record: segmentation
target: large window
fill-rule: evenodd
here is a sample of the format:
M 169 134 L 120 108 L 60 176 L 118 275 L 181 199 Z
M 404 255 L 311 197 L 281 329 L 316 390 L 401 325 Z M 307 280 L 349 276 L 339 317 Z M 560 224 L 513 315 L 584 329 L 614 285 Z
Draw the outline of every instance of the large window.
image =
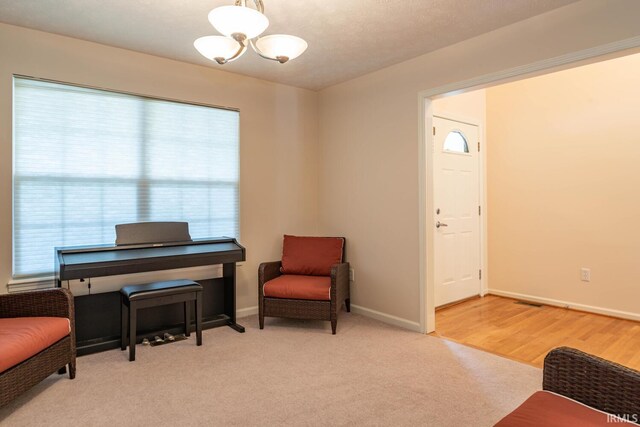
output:
M 115 242 L 115 224 L 144 221 L 189 221 L 191 237 L 237 236 L 239 232 L 239 112 L 230 110 L 168 101 L 15 77 L 14 84 L 13 252 L 13 273 L 15 278 L 49 274 L 53 271 L 54 246 L 89 245 Z

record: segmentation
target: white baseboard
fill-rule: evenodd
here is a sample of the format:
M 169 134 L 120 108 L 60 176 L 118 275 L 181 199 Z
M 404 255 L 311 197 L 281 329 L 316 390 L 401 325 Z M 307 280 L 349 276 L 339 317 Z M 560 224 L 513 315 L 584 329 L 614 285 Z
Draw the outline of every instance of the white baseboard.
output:
M 381 321 L 385 323 L 389 324 L 414 331 L 419 332 L 421 331 L 420 324 L 409 320 L 391 315 L 367 308 L 353 304 L 351 304 L 351 311 L 355 313 Z
M 512 292 L 493 289 L 489 289 L 489 294 L 511 298 L 549 305 L 578 310 L 598 314 L 619 318 L 637 321 L 640 321 L 640 314 L 594 306 L 587 305 L 571 302 L 558 300 L 554 299 L 523 294 Z
M 409 320 L 390 315 L 374 310 L 363 307 L 353 304 L 351 304 L 351 311 L 355 313 L 381 321 L 390 324 L 414 331 L 420 332 L 420 324 Z M 236 318 L 242 318 L 258 314 L 258 306 L 239 309 L 236 310 Z
M 236 310 L 236 318 L 242 318 L 258 314 L 258 306 L 253 306 L 255 307 L 251 307 L 239 309 Z

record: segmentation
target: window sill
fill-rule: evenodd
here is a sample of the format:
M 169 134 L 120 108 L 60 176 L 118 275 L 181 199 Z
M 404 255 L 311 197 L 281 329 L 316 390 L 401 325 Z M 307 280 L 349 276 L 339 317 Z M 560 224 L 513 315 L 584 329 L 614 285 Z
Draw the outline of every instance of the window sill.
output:
M 8 293 L 14 293 L 30 291 L 35 290 L 46 289 L 55 287 L 55 278 L 52 276 L 45 277 L 37 277 L 16 279 L 12 279 L 6 284 Z

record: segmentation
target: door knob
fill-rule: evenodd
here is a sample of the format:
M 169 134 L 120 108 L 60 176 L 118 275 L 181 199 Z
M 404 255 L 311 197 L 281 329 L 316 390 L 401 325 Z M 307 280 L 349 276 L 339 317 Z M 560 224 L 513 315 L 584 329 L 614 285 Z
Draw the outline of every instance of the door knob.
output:
M 445 227 L 449 226 L 447 225 L 449 224 L 442 223 L 439 221 L 437 221 L 436 226 L 436 228 Z

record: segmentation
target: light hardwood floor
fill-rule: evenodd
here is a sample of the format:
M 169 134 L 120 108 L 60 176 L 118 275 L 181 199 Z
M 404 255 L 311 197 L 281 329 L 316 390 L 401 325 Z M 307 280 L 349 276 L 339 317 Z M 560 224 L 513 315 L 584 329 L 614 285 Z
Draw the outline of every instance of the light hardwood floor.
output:
M 436 330 L 435 335 L 536 366 L 542 367 L 544 358 L 548 351 L 559 346 L 570 346 L 622 364 L 629 367 L 640 370 L 640 322 L 619 319 L 550 306 L 535 307 L 518 304 L 512 299 L 489 295 L 482 298 L 473 299 L 436 311 Z

